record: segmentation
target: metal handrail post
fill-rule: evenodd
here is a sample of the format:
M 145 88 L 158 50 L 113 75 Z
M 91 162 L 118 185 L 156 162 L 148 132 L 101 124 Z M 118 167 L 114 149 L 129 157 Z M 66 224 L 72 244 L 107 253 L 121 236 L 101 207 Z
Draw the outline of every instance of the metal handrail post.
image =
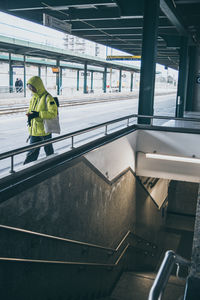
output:
M 11 158 L 11 167 L 10 172 L 11 174 L 15 173 L 14 168 L 14 155 L 12 155 Z
M 166 253 L 162 263 L 152 286 L 149 295 L 148 300 L 161 300 L 161 298 L 167 284 L 173 268 L 176 263 L 183 265 L 188 266 L 191 264 L 189 261 L 178 255 L 174 252 L 175 251 L 170 250 L 166 252 Z
M 172 251 L 167 251 L 167 252 L 157 274 L 152 287 L 150 291 L 148 300 L 161 300 L 162 295 L 164 290 L 166 286 L 170 275 L 175 263 L 175 253 Z
M 108 134 L 107 129 L 108 131 L 108 127 L 109 126 L 105 125 L 105 134 L 106 136 Z
M 72 136 L 71 139 L 71 149 L 75 148 L 74 147 L 74 136 Z

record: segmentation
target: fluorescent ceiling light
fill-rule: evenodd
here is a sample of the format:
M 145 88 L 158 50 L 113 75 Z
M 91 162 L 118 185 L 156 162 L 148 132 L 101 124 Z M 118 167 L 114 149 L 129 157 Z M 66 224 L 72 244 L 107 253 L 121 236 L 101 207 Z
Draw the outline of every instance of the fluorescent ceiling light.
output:
M 146 153 L 146 158 L 158 159 L 163 160 L 174 161 L 183 162 L 196 163 L 200 164 L 200 159 L 196 158 L 185 157 L 175 156 L 167 155 L 152 153 Z

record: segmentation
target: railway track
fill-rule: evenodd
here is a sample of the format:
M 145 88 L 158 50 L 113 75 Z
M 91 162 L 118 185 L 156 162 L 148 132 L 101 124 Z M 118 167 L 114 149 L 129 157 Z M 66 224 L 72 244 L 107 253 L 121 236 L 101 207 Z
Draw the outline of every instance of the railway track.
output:
M 63 100 L 59 100 L 60 104 L 60 107 L 72 106 L 81 105 L 91 104 L 98 103 L 107 102 L 124 100 L 128 100 L 132 98 L 138 98 L 138 96 L 137 94 L 133 94 L 131 95 L 125 95 L 120 97 L 117 95 L 113 95 L 113 96 L 108 98 L 108 97 L 95 98 L 83 99 Z M 27 111 L 28 107 L 28 104 L 20 105 L 14 105 L 4 106 L 6 105 L 0 106 L 0 115 L 11 114 L 16 113 L 23 112 Z M 162 93 L 161 93 L 157 93 L 154 95 L 166 95 Z M 176 92 L 172 91 L 174 92 L 169 92 L 165 94 L 173 94 Z
M 60 107 L 72 106 L 81 105 L 98 103 L 105 102 L 116 101 L 125 100 L 129 100 L 131 96 L 125 96 L 123 97 L 102 98 L 100 99 L 86 99 L 80 100 L 82 99 L 74 100 L 61 100 L 59 101 L 60 105 Z M 15 113 L 27 111 L 28 107 L 27 103 L 26 105 L 17 105 L 3 106 L 1 107 L 0 105 L 0 115 L 10 114 Z M 131 98 L 135 98 L 138 96 L 133 95 Z

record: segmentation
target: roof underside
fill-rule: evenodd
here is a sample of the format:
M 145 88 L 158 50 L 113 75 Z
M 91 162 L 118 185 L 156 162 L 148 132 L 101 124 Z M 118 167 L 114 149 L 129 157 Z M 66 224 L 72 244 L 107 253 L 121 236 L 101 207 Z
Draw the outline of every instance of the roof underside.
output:
M 129 1 L 119 0 L 98 0 L 94 1 L 90 0 L 45 0 L 45 2 L 37 0 L 8 0 L 0 4 L 0 9 L 6 12 L 38 23 L 43 24 L 43 13 L 54 17 L 72 25 L 72 29 L 71 33 L 76 36 L 83 38 L 124 51 L 132 55 L 141 55 L 142 43 L 143 14 L 144 12 L 144 0 L 133 0 Z M 160 0 L 159 26 L 157 44 L 157 63 L 177 69 L 179 64 L 179 52 L 182 36 L 188 36 L 190 45 L 199 44 L 200 38 L 200 0 Z

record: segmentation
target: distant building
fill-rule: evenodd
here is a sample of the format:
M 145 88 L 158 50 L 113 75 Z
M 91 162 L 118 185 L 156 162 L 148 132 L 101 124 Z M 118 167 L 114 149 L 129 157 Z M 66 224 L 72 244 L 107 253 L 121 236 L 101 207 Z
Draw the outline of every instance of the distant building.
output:
M 105 46 L 89 41 L 75 36 L 70 35 L 66 35 L 64 39 L 64 46 L 69 50 L 79 53 L 93 55 L 91 56 L 105 57 Z

